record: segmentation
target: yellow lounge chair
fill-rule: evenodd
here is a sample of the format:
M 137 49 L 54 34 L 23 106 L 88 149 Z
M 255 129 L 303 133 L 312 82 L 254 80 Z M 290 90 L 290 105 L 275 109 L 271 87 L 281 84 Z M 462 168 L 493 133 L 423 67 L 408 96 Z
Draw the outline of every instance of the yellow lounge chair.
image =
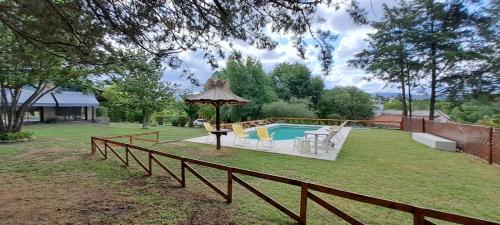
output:
M 238 139 L 240 140 L 241 143 L 241 139 L 244 139 L 244 144 L 248 143 L 247 142 L 248 135 L 244 130 L 241 124 L 237 123 L 233 124 L 232 123 L 232 127 L 235 137 L 233 141 L 233 144 L 235 144 L 237 138 Z
M 267 141 L 270 143 L 269 148 L 272 148 L 274 143 L 273 137 L 274 135 L 274 131 L 270 136 L 267 127 L 256 127 L 256 130 L 258 138 L 259 139 L 256 146 L 257 148 L 259 144 L 259 142 L 262 142 L 262 146 L 264 147 L 264 142 Z
M 206 122 L 204 122 L 203 125 L 205 129 L 205 130 L 208 134 L 206 139 L 205 142 L 209 142 L 208 141 L 210 137 L 210 135 L 214 135 L 211 133 L 214 129 L 211 125 L 210 123 Z

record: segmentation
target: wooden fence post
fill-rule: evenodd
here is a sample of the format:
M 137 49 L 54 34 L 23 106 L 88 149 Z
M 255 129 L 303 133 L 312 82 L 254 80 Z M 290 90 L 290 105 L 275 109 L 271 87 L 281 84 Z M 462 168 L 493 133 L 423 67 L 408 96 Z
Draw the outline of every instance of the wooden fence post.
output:
M 94 137 L 91 137 L 91 155 L 94 155 L 96 150 L 96 148 L 94 142 Z
M 425 125 L 425 120 L 426 119 L 422 118 L 422 132 L 425 133 L 426 132 Z
M 108 147 L 107 141 L 104 141 L 104 158 L 106 161 L 107 157 L 107 145 Z
M 402 130 L 403 132 L 404 128 L 404 117 L 401 117 L 400 126 L 400 130 Z
M 157 131 L 156 134 L 156 143 L 159 143 L 159 131 Z
M 152 176 L 152 154 L 150 151 L 148 154 L 148 176 Z
M 493 162 L 493 127 L 490 127 L 489 134 L 489 164 L 492 164 Z
M 133 137 L 131 136 L 129 136 L 129 144 L 133 144 Z
M 185 172 L 185 162 L 184 158 L 181 158 L 181 184 L 182 188 L 185 188 L 186 187 Z
M 308 188 L 308 184 L 304 182 L 301 184 L 301 188 L 300 207 L 300 218 L 299 222 L 301 225 L 305 225 L 307 222 L 306 223 L 307 215 L 307 202 L 308 198 L 307 196 Z
M 126 152 L 125 157 L 126 162 L 125 164 L 127 168 L 129 165 L 129 148 L 127 145 L 125 148 L 125 154 Z
M 227 183 L 228 181 L 227 186 L 227 203 L 231 203 L 232 201 L 232 182 L 233 178 L 232 180 L 233 173 L 232 169 L 229 169 L 228 172 Z
M 422 213 L 420 209 L 416 208 L 415 208 L 413 213 L 414 215 L 414 223 L 412 224 L 417 225 L 425 225 L 425 219 L 423 214 Z

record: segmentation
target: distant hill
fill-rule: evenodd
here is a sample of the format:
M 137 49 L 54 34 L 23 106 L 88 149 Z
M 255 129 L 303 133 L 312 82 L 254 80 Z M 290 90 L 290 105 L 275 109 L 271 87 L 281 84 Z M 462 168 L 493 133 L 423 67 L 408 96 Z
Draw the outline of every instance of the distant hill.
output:
M 386 92 L 378 92 L 374 93 L 368 93 L 372 96 L 375 97 L 379 96 L 381 97 L 390 99 L 391 98 L 398 98 L 400 95 L 400 93 Z M 412 94 L 412 100 L 425 100 L 430 99 L 430 95 L 428 94 Z M 437 96 L 437 100 L 439 100 L 441 101 L 446 99 L 446 97 L 444 96 Z

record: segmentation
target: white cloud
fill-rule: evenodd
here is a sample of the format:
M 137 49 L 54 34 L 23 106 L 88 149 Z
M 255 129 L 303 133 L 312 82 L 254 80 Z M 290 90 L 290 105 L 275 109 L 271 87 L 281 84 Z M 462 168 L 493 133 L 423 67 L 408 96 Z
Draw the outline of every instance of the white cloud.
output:
M 326 23 L 312 26 L 315 28 L 327 29 L 339 34 L 339 39 L 334 54 L 335 65 L 330 75 L 323 78 L 328 89 L 338 85 L 347 86 L 356 86 L 368 92 L 393 91 L 397 91 L 397 89 L 391 88 L 384 88 L 384 83 L 378 80 L 370 81 L 362 79 L 369 76 L 364 71 L 347 66 L 347 61 L 352 58 L 354 54 L 362 50 L 368 44 L 363 40 L 368 37 L 367 34 L 375 31 L 371 27 L 355 25 L 343 8 L 338 11 L 332 8 L 328 8 L 324 6 L 320 6 L 316 13 L 326 19 Z M 271 71 L 274 66 L 280 63 L 285 62 L 293 63 L 296 62 L 303 63 L 308 66 L 314 75 L 321 75 L 321 64 L 317 58 L 319 50 L 311 46 L 307 46 L 306 51 L 306 59 L 301 59 L 291 40 L 292 34 L 287 34 L 269 33 L 275 40 L 279 40 L 280 44 L 274 50 L 262 50 L 241 41 L 231 41 L 234 49 L 239 51 L 245 56 L 255 57 L 261 61 L 266 72 Z M 183 67 L 188 69 L 197 75 L 198 79 L 203 83 L 210 77 L 213 71 L 206 61 L 202 56 L 202 52 L 182 52 L 179 57 L 184 61 Z M 382 4 L 386 3 L 390 5 L 395 4 L 395 0 L 363 0 L 360 5 L 367 10 L 370 19 L 374 19 L 382 15 Z M 180 84 L 184 87 L 190 87 L 189 83 L 185 78 L 179 77 L 181 70 L 173 71 L 165 71 L 166 76 L 166 80 Z M 227 52 L 231 51 L 228 42 L 221 42 Z M 225 61 L 220 58 L 219 63 L 221 67 L 225 65 Z

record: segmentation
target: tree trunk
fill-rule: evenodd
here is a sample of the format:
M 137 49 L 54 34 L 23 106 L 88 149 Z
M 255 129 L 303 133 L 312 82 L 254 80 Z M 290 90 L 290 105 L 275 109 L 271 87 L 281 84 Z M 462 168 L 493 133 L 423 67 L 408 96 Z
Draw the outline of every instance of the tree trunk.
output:
M 409 75 L 408 76 L 407 80 L 408 92 L 408 113 L 410 118 L 412 118 L 412 103 L 411 86 L 411 81 Z
M 431 90 L 430 102 L 429 111 L 429 120 L 434 120 L 434 116 L 436 97 L 436 90 L 437 76 L 436 67 L 437 65 L 435 55 L 436 57 L 436 47 L 434 43 L 431 47 L 431 86 L 430 84 Z
M 408 116 L 407 110 L 406 99 L 405 87 L 406 85 L 404 77 L 404 75 L 401 75 L 400 79 L 401 83 L 401 96 L 402 94 L 401 102 L 402 106 L 403 114 L 404 117 Z
M 143 113 L 143 124 L 142 129 L 148 129 L 149 127 L 149 123 L 148 118 L 149 120 L 148 116 L 149 118 L 148 112 L 147 114 L 144 110 Z
M 55 89 L 56 87 L 47 88 L 48 83 L 42 80 L 40 80 L 36 89 L 33 94 L 29 96 L 21 103 L 19 102 L 22 91 L 21 85 L 13 89 L 9 89 L 8 86 L 3 83 L 0 84 L 2 103 L 0 113 L 3 117 L 0 117 L 0 123 L 3 123 L 0 127 L 0 134 L 8 133 L 12 133 L 21 131 L 23 125 L 25 113 L 31 108 L 33 104 L 37 101 L 44 95 Z M 11 103 L 9 104 L 7 100 L 7 95 L 11 95 L 10 96 Z
M 21 131 L 24 120 L 24 117 L 28 109 L 27 106 L 23 106 L 19 107 L 15 106 L 9 106 L 9 109 L 5 112 L 0 112 L 3 114 L 8 112 L 8 116 L 3 116 L 2 121 L 1 120 L 2 126 L 0 126 L 0 134 L 9 133 L 13 133 Z

